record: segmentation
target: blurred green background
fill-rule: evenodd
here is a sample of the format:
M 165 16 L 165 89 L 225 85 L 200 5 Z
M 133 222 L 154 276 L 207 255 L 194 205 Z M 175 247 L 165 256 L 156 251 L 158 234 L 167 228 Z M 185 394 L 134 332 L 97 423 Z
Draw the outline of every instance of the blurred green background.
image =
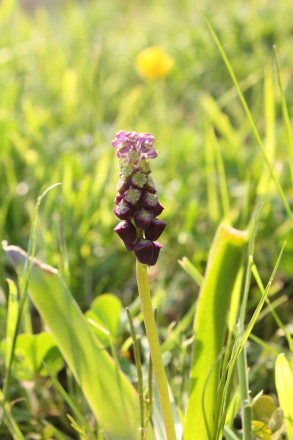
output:
M 190 0 L 85 1 L 3 0 L 0 4 L 0 239 L 27 249 L 32 218 L 37 197 L 49 186 L 58 182 L 63 184 L 49 192 L 41 206 L 37 242 L 37 258 L 58 268 L 83 311 L 89 309 L 91 302 L 102 293 L 111 292 L 120 298 L 125 307 L 137 298 L 134 255 L 126 250 L 113 229 L 119 221 L 113 213 L 119 169 L 114 149 L 111 144 L 117 130 L 149 132 L 155 136 L 159 157 L 151 163 L 160 199 L 166 209 L 160 217 L 169 224 L 161 239 L 163 247 L 158 264 L 149 271 L 154 301 L 159 311 L 159 329 L 162 340 L 170 335 L 175 321 L 179 322 L 197 299 L 198 288 L 177 262 L 186 255 L 203 274 L 214 234 L 220 222 L 225 221 L 240 229 L 247 228 L 257 203 L 268 195 L 258 226 L 255 248 L 255 262 L 266 285 L 285 239 L 287 243 L 270 296 L 279 303 L 278 314 L 291 332 L 293 280 L 292 265 L 293 240 L 291 223 L 273 184 L 230 76 L 196 3 Z M 206 0 L 200 5 L 213 25 L 227 53 L 289 203 L 293 209 L 293 197 L 287 140 L 273 48 L 277 44 L 281 70 L 281 76 L 290 114 L 293 115 L 292 80 L 293 6 L 290 0 L 221 1 Z M 175 398 L 183 408 L 189 357 L 189 338 L 192 334 L 191 325 L 181 334 L 166 362 Z M 259 391 L 274 392 L 274 356 L 250 340 L 248 347 L 252 396 Z M 151 80 L 141 77 L 135 68 L 138 55 L 148 46 L 160 46 L 174 60 L 174 66 L 165 78 Z M 254 333 L 280 351 L 287 343 L 269 313 L 254 327 Z M 0 340 L 5 337 L 5 325 L 7 286 L 5 278 L 16 276 L 1 252 L 0 257 Z M 250 314 L 261 296 L 253 280 L 249 306 Z M 34 331 L 44 330 L 32 307 Z M 18 421 L 31 420 L 31 414 L 18 414 Z M 45 393 L 40 411 L 47 405 Z M 12 386 L 11 394 L 19 397 Z
M 137 1 L 81 1 L 17 2 L 4 0 L 0 5 L 0 227 L 2 239 L 26 249 L 36 198 L 50 185 L 62 181 L 62 186 L 50 191 L 41 207 L 37 246 L 37 258 L 58 268 L 84 311 L 99 293 L 110 292 L 117 294 L 126 306 L 135 298 L 134 255 L 126 251 L 118 236 L 112 231 L 118 222 L 113 213 L 118 173 L 117 158 L 111 144 L 117 130 L 150 131 L 155 137 L 160 156 L 151 163 L 160 199 L 166 208 L 161 218 L 169 224 L 162 237 L 163 249 L 159 262 L 149 273 L 155 291 L 160 291 L 166 323 L 179 319 L 196 297 L 197 288 L 176 262 L 186 255 L 203 273 L 214 233 L 223 218 L 239 229 L 246 228 L 258 199 L 270 192 L 271 198 L 266 204 L 260 221 L 256 244 L 256 261 L 265 282 L 271 272 L 283 241 L 288 240 L 277 281 L 276 295 L 292 295 L 292 240 L 291 225 L 273 185 L 230 77 L 200 12 L 195 3 L 187 0 Z M 289 171 L 287 142 L 272 46 L 277 44 L 281 66 L 281 75 L 291 114 L 292 106 L 292 1 L 225 1 L 217 3 L 207 0 L 201 5 L 214 26 L 234 68 L 290 204 L 293 196 Z M 153 45 L 162 47 L 174 60 L 174 66 L 166 78 L 151 81 L 138 76 L 135 59 L 143 49 Z M 2 303 L 6 292 L 5 271 L 7 264 L 2 255 L 0 262 Z M 291 319 L 291 309 L 283 305 L 282 315 L 286 323 Z M 271 334 L 270 317 L 261 332 Z M 225 195 L 224 171 L 226 176 L 229 200 Z

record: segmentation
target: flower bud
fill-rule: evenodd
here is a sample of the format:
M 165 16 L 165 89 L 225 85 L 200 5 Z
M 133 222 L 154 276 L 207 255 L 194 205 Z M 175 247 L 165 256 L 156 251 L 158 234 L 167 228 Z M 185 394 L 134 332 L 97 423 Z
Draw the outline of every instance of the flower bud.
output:
M 132 184 L 137 187 L 142 188 L 144 188 L 143 187 L 147 180 L 147 178 L 145 174 L 139 171 L 138 171 L 132 176 L 131 180 Z
M 147 191 L 155 194 L 157 192 L 156 187 L 155 181 L 151 175 L 148 175 L 147 178 L 147 180 L 144 186 L 144 189 L 147 190 Z
M 128 162 L 122 165 L 121 166 L 121 170 L 122 174 L 126 177 L 130 177 L 134 174 L 136 169 L 134 164 L 128 161 L 126 161 Z
M 128 220 L 122 220 L 114 229 L 114 231 L 117 232 L 120 237 L 124 242 L 125 243 L 130 244 L 134 242 L 137 238 L 137 234 L 136 229 L 132 223 Z
M 153 257 L 150 263 L 149 264 L 150 266 L 154 266 L 157 262 L 161 248 L 162 248 L 162 244 L 158 242 L 154 242 L 154 250 Z
M 126 141 L 121 144 L 120 144 L 119 148 L 118 152 L 119 150 L 120 155 L 124 155 L 128 153 L 132 150 L 132 146 L 131 143 Z
M 118 204 L 114 210 L 115 215 L 120 219 L 123 220 L 129 220 L 135 215 L 137 208 L 133 205 L 123 199 L 122 199 L 120 203 Z
M 159 202 L 158 202 L 156 206 L 152 209 L 152 213 L 154 214 L 154 217 L 156 217 L 160 215 L 163 211 L 165 209 L 163 205 Z
M 131 182 L 129 178 L 126 178 L 126 177 L 122 175 L 119 180 L 117 186 L 116 184 L 116 189 L 117 189 L 119 193 L 123 193 L 131 186 Z
M 146 174 L 152 173 L 151 172 L 151 170 L 149 162 L 147 159 L 144 158 L 142 159 L 138 162 L 138 167 L 140 171 Z
M 159 202 L 158 201 L 158 196 L 155 195 L 146 191 L 144 191 L 140 202 L 141 206 L 142 206 L 148 209 L 152 209 L 151 210 L 155 208 Z
M 151 212 L 143 208 L 141 208 L 137 213 L 134 218 L 135 225 L 139 228 L 143 230 L 145 230 L 149 227 L 151 223 L 154 218 L 154 214 Z
M 137 164 L 139 161 L 141 156 L 139 152 L 135 150 L 133 150 L 129 152 L 127 158 L 128 156 L 128 160 L 134 164 Z
M 133 243 L 125 243 L 124 241 L 124 244 L 128 251 L 133 251 L 135 246 L 135 244 Z
M 142 194 L 142 190 L 139 189 L 131 186 L 124 194 L 124 199 L 129 202 L 133 205 L 136 205 L 139 200 L 140 199 Z
M 153 261 L 155 245 L 152 241 L 147 240 L 143 239 L 139 239 L 136 244 L 134 248 L 134 251 L 139 262 L 143 264 L 148 264 L 148 265 Z
M 148 158 L 153 159 L 157 157 L 158 155 L 158 150 L 154 149 L 150 149 L 146 154 Z
M 116 204 L 119 204 L 120 202 L 123 198 L 123 194 L 118 193 L 115 198 L 114 201 Z
M 166 227 L 166 223 L 162 220 L 155 218 L 154 218 L 148 229 L 145 231 L 145 235 L 146 239 L 155 241 L 156 240 L 157 240 L 165 229 Z

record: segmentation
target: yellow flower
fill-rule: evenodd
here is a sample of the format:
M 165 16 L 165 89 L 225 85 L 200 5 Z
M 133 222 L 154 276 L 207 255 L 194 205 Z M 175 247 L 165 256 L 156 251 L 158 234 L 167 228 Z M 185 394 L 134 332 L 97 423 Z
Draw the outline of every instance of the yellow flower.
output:
M 136 65 L 138 71 L 140 75 L 148 79 L 154 80 L 166 77 L 170 71 L 175 61 L 166 53 L 164 49 L 158 46 L 153 46 L 145 49 L 139 54 L 137 58 Z

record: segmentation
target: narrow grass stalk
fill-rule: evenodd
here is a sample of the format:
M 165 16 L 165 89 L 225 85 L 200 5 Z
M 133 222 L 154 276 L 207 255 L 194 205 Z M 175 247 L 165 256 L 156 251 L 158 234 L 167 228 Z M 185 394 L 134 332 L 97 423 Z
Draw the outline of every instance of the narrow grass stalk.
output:
M 225 426 L 224 429 L 224 434 L 227 439 L 228 440 L 239 440 L 239 438 L 229 427 Z
M 4 397 L 2 392 L 0 389 L 0 400 L 3 404 L 3 407 L 4 408 L 0 407 L 0 411 L 4 414 L 0 414 L 3 418 L 5 424 L 9 430 L 14 440 L 25 440 L 25 438 L 21 432 L 19 427 L 11 412 L 10 407 L 11 406 L 4 402 Z
M 291 335 L 287 328 L 284 325 L 276 312 L 273 307 L 269 299 L 267 298 L 266 297 L 266 302 L 271 313 L 277 324 L 283 331 L 288 343 L 291 353 L 293 353 L 293 343 Z M 251 269 L 260 290 L 262 296 L 265 290 L 257 268 L 255 264 L 252 259 Z
M 287 105 L 284 91 L 281 80 L 280 67 L 276 44 L 273 46 L 274 50 L 278 76 L 278 82 L 280 90 L 281 95 L 282 107 L 283 115 L 285 123 L 286 129 L 286 133 L 287 137 L 289 154 L 290 160 L 290 170 L 292 183 L 293 185 L 293 140 L 292 136 L 290 119 Z
M 252 423 L 251 425 L 252 420 L 251 407 L 248 405 L 250 400 L 249 391 L 248 375 L 247 370 L 247 365 L 246 348 L 245 345 L 243 349 L 240 353 L 237 362 L 238 366 L 238 370 L 240 390 L 242 405 L 242 413 L 243 435 L 243 440 L 253 440 L 252 431 Z
M 280 349 L 279 351 L 277 350 L 267 343 L 252 333 L 251 333 L 249 337 L 249 338 L 260 346 L 265 350 L 269 351 L 271 353 L 275 356 L 277 356 L 282 353 L 281 352 L 282 350 Z
M 176 435 L 173 414 L 169 395 L 168 384 L 163 362 L 154 314 L 151 299 L 148 281 L 147 265 L 141 263 L 137 260 L 136 265 L 136 272 L 138 288 L 141 302 L 142 311 L 144 318 L 145 326 L 150 348 L 154 371 L 156 375 L 160 399 L 164 420 L 165 427 L 168 440 L 177 440 Z
M 263 158 L 270 172 L 272 178 L 275 183 L 288 215 L 293 223 L 293 214 L 291 210 L 283 190 L 273 167 L 269 159 L 268 154 L 265 148 L 253 118 L 239 84 L 229 60 L 220 41 L 215 32 L 211 24 L 203 12 L 201 11 L 204 19 L 211 33 L 224 61 L 226 65 L 230 75 L 234 83 L 243 106 L 251 126 L 254 134 L 263 156 Z
M 231 214 L 230 205 L 229 194 L 226 176 L 225 168 L 223 159 L 220 146 L 218 140 L 216 136 L 213 128 L 211 128 L 210 133 L 211 141 L 214 148 L 216 164 L 217 165 L 220 183 L 220 190 L 222 203 L 222 207 L 225 221 L 230 225 L 230 218 Z
M 143 382 L 143 378 L 141 362 L 139 347 L 138 343 L 131 313 L 128 307 L 126 310 L 130 327 L 130 332 L 132 337 L 134 349 L 134 354 L 137 371 L 138 381 L 138 390 L 140 409 L 140 424 L 141 440 L 143 440 L 145 436 L 145 424 L 144 403 Z

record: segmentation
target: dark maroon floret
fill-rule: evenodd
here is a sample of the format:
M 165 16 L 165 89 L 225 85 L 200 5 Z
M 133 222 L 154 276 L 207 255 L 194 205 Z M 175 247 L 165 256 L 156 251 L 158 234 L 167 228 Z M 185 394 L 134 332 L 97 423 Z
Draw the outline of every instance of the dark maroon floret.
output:
M 141 229 L 145 230 L 149 227 L 151 223 L 154 218 L 154 214 L 151 212 L 143 208 L 141 208 L 137 213 L 134 218 L 134 221 L 137 227 Z
M 159 202 L 158 203 L 152 210 L 153 215 L 154 213 L 154 217 L 156 217 L 160 215 L 163 211 L 165 209 L 163 205 Z
M 114 202 L 117 204 L 121 203 L 120 202 L 123 198 L 123 194 L 118 193 L 115 198 Z
M 114 229 L 114 231 L 117 232 L 121 239 L 126 243 L 132 243 L 136 240 L 137 236 L 136 228 L 134 226 L 129 220 L 122 220 Z
M 135 215 L 137 208 L 133 205 L 123 199 L 117 206 L 114 210 L 115 215 L 120 219 L 123 220 L 129 220 Z
M 157 206 L 158 202 L 158 196 L 146 191 L 144 191 L 141 198 L 140 205 L 148 209 L 153 209 Z
M 131 186 L 124 194 L 124 199 L 133 205 L 136 205 L 139 200 L 140 199 L 142 194 L 142 190 L 139 189 Z
M 161 248 L 162 248 L 162 244 L 158 242 L 154 242 L 154 250 L 153 257 L 150 263 L 149 264 L 150 266 L 154 266 L 157 262 Z
M 139 239 L 136 244 L 134 248 L 134 251 L 139 262 L 143 264 L 149 264 L 153 261 L 155 246 L 155 244 L 151 241 L 143 239 Z
M 157 240 L 165 229 L 166 227 L 166 223 L 162 220 L 155 218 L 154 218 L 148 229 L 145 231 L 145 235 L 146 239 L 155 241 L 156 240 Z
M 135 244 L 133 243 L 125 243 L 124 241 L 124 244 L 128 251 L 133 251 L 135 246 Z
M 147 191 L 155 194 L 157 192 L 156 187 L 155 181 L 151 175 L 148 175 L 147 178 L 147 180 L 144 186 L 144 189 L 147 190 Z
M 117 188 L 118 192 L 123 193 L 131 186 L 131 182 L 130 178 L 125 178 L 127 177 L 123 176 L 119 179 L 117 186 L 116 184 L 116 190 Z

